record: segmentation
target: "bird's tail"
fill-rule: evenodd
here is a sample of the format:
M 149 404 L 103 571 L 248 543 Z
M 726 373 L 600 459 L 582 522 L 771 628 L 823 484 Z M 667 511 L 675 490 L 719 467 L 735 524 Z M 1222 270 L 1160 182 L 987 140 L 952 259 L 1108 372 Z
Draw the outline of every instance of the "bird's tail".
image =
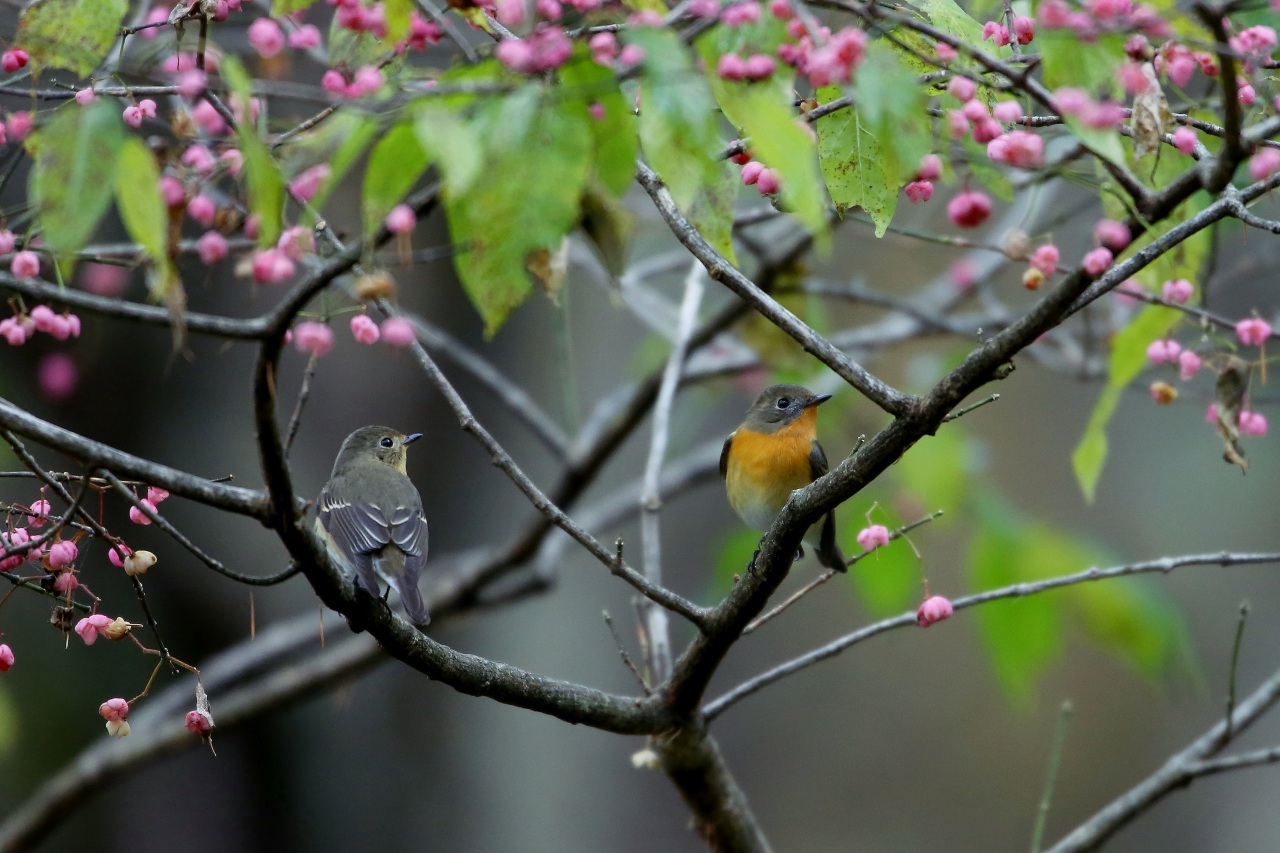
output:
M 421 627 L 427 626 L 430 622 L 430 614 L 416 583 L 399 583 L 399 590 L 407 615 L 412 622 Z
M 848 569 L 846 561 L 835 536 L 835 528 L 834 511 L 826 515 L 821 525 L 820 538 L 815 553 L 820 564 L 827 568 L 844 574 Z

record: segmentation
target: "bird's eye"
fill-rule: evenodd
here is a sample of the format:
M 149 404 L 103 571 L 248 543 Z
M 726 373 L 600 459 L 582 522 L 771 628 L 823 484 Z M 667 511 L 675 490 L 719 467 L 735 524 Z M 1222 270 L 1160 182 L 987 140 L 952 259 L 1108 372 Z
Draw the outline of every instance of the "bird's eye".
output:
M 778 409 L 783 410 L 787 409 L 791 404 L 791 400 L 787 397 L 781 397 L 777 400 L 776 405 Z
M 385 448 L 391 448 L 394 444 L 394 440 L 390 437 L 385 437 L 380 440 L 380 445 Z

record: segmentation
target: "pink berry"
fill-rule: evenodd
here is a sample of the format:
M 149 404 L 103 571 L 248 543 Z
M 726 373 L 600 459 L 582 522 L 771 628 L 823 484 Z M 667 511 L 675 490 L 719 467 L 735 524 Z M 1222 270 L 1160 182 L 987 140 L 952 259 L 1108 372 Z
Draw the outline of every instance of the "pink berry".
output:
M 165 175 L 160 178 L 159 187 L 162 196 L 167 206 L 172 209 L 184 207 L 186 197 L 186 192 L 181 181 L 170 175 Z
M 217 212 L 216 204 L 207 196 L 200 194 L 192 198 L 187 204 L 186 213 L 194 220 L 205 228 L 210 228 L 213 224 Z
M 1179 304 L 1184 304 L 1188 302 L 1194 293 L 1194 287 L 1191 282 L 1185 279 L 1178 279 L 1164 282 L 1162 286 L 1161 293 L 1163 301 Z
M 75 591 L 79 586 L 79 582 L 74 573 L 70 571 L 58 573 L 54 582 L 54 588 L 57 593 L 61 595 L 68 595 Z
M 976 93 L 976 84 L 968 78 L 959 76 L 953 76 L 950 80 L 948 84 L 947 90 L 949 94 L 961 102 L 966 103 L 972 101 Z
M 351 332 L 356 341 L 363 344 L 369 345 L 379 341 L 380 333 L 377 323 L 366 314 L 356 314 L 350 321 Z
M 1153 364 L 1158 365 L 1176 362 L 1179 358 L 1182 348 L 1177 342 L 1169 339 L 1158 339 L 1149 344 L 1146 350 L 1147 357 Z
M 739 81 L 745 78 L 747 73 L 746 61 L 736 54 L 731 52 L 722 55 L 718 61 L 716 71 L 718 76 L 726 80 Z
M 129 272 L 128 268 L 111 264 L 87 263 L 82 265 L 82 278 L 81 283 L 84 289 L 93 294 L 112 297 L 121 295 L 124 291 L 129 279 Z
M 918 180 L 907 184 L 904 188 L 904 193 L 910 202 L 917 203 L 926 202 L 931 199 L 934 189 L 934 185 L 931 181 L 925 180 Z
M 887 527 L 877 524 L 872 524 L 858 532 L 856 539 L 859 545 L 866 551 L 872 551 L 889 543 L 890 539 Z
M 1202 360 L 1193 350 L 1183 350 L 1178 357 L 1179 374 L 1181 379 L 1185 381 L 1191 379 L 1198 373 L 1202 366 Z
M 1241 343 L 1248 346 L 1255 345 L 1261 345 L 1271 336 L 1272 328 L 1267 322 L 1257 318 L 1249 318 L 1238 322 L 1235 327 L 1236 334 Z
M 259 250 L 254 253 L 252 263 L 252 273 L 255 281 L 265 284 L 279 284 L 292 277 L 296 269 L 294 262 L 286 253 L 277 248 Z
M 7 254 L 14 251 L 16 244 L 16 237 L 10 229 L 0 229 L 0 254 Z
M 1253 437 L 1262 437 L 1266 435 L 1268 430 L 1268 422 L 1263 414 L 1242 409 L 1238 421 L 1239 430 L 1245 435 Z
M 776 171 L 769 168 L 764 168 L 760 173 L 756 182 L 756 188 L 761 195 L 771 195 L 778 192 L 781 186 L 781 181 L 780 174 Z
M 188 731 L 194 734 L 202 736 L 207 735 L 214 726 L 212 718 L 207 712 L 199 710 L 191 710 L 186 714 L 184 724 Z
M 1039 246 L 1034 250 L 1030 258 L 1030 265 L 1045 275 L 1049 275 L 1055 272 L 1060 258 L 1060 252 L 1054 244 L 1048 243 Z
M 0 672 L 7 672 L 13 665 L 15 661 L 15 657 L 11 647 L 7 644 L 0 644 Z
M 402 317 L 390 317 L 382 322 L 380 328 L 381 336 L 385 343 L 393 347 L 400 348 L 407 347 L 416 340 L 416 335 L 412 325 L 408 320 Z
M 1128 227 L 1123 223 L 1113 220 L 1104 218 L 1094 225 L 1093 233 L 1096 240 L 1101 244 L 1115 251 L 1119 251 L 1125 248 L 1131 240 L 1131 236 Z
M 1190 155 L 1194 152 L 1197 141 L 1197 136 L 1196 131 L 1189 127 L 1183 126 L 1174 130 L 1172 134 L 1172 141 L 1175 148 L 1182 153 L 1186 155 Z
M 1035 34 L 1035 23 L 1034 19 L 1024 16 L 1015 16 L 1013 20 L 1013 32 L 1017 42 L 1021 45 L 1025 45 L 1034 40 Z
M 1099 247 L 1092 250 L 1085 255 L 1082 264 L 1085 271 L 1091 276 L 1096 277 L 1102 274 L 1111 264 L 1114 259 L 1113 253 L 1105 247 Z
M 1022 107 L 1018 102 L 1012 100 L 1008 100 L 997 103 L 993 109 L 993 116 L 999 121 L 1006 124 L 1013 124 L 1021 120 L 1024 114 Z
M 75 100 L 78 105 L 82 106 L 86 106 L 92 103 L 96 100 L 96 94 L 92 87 L 87 87 L 77 91 L 75 95 Z
M 416 225 L 416 216 L 409 206 L 401 204 L 392 208 L 385 218 L 385 224 L 388 231 L 394 234 L 402 235 L 411 233 Z
M 305 354 L 323 356 L 331 350 L 334 342 L 334 337 L 331 328 L 325 323 L 314 321 L 306 321 L 299 323 L 295 326 L 294 345 L 299 351 Z
M 22 278 L 33 278 L 39 275 L 40 269 L 40 262 L 37 254 L 27 249 L 16 253 L 12 259 L 10 268 L 13 275 Z
M 291 48 L 303 50 L 318 47 L 321 42 L 321 34 L 318 28 L 311 24 L 302 24 L 289 33 L 287 38 L 288 44 Z
M 72 396 L 78 384 L 79 372 L 72 357 L 66 353 L 56 352 L 45 355 L 39 363 L 37 370 L 37 381 L 42 394 L 48 399 L 54 402 L 62 402 Z
M 917 610 L 917 622 L 922 627 L 927 627 L 937 622 L 947 619 L 953 614 L 954 610 L 952 603 L 943 596 L 930 596 L 924 600 Z
M 21 48 L 11 48 L 0 55 L 0 65 L 6 73 L 13 73 L 22 68 L 28 63 L 30 57 L 27 51 Z
M 326 163 L 321 163 L 304 170 L 289 182 L 289 189 L 292 194 L 305 201 L 309 201 L 318 193 L 320 188 L 329 178 L 331 174 L 331 167 Z
M 761 174 L 765 169 L 764 165 L 757 161 L 750 161 L 742 167 L 741 176 L 743 183 L 748 186 L 756 184 Z
M 771 57 L 764 54 L 756 54 L 751 56 L 746 60 L 745 71 L 747 79 L 754 81 L 766 80 L 773 75 L 776 69 L 776 61 Z
M 247 31 L 249 43 L 257 52 L 264 59 L 273 57 L 283 49 L 285 42 L 283 31 L 277 22 L 269 18 L 258 18 L 251 23 Z
M 23 141 L 29 134 L 34 125 L 34 120 L 31 111 L 15 111 L 5 118 L 5 129 L 9 142 L 17 143 Z M 1 136 L 0 141 L 4 141 Z
M 130 708 L 128 702 L 122 698 L 113 698 L 101 704 L 99 710 L 99 714 L 105 719 L 109 721 L 117 721 L 125 719 L 128 715 Z
M 962 227 L 976 227 L 986 220 L 992 211 L 992 204 L 988 196 L 980 192 L 964 191 L 955 196 L 948 204 L 947 209 L 948 218 L 956 225 Z
M 152 504 L 157 505 L 165 500 L 170 496 L 169 492 L 161 487 L 153 486 L 149 486 L 147 492 L 146 500 Z
M 1263 180 L 1280 171 L 1280 151 L 1272 148 L 1261 148 L 1248 160 L 1248 170 L 1251 177 L 1257 181 Z
M 936 181 L 942 176 L 942 162 L 940 156 L 934 152 L 926 155 L 922 158 L 916 174 L 916 179 L 924 181 Z
M 27 335 L 25 330 L 22 325 L 12 318 L 7 318 L 0 321 L 0 337 L 4 337 L 9 346 L 21 346 L 27 340 Z
M 207 265 L 212 265 L 226 258 L 229 252 L 229 244 L 223 235 L 216 231 L 206 231 L 197 241 L 197 252 L 202 262 Z
M 132 549 L 122 543 L 113 543 L 108 550 L 108 557 L 110 562 L 116 567 L 121 568 L 124 566 L 124 559 L 133 554 Z
M 144 526 L 150 525 L 152 522 L 151 518 L 138 506 L 131 506 L 129 512 L 129 518 L 133 523 Z M 143 498 L 139 503 L 154 514 L 156 512 L 156 508 L 153 502 Z
M 50 568 L 57 569 L 65 568 L 74 562 L 78 554 L 78 550 L 74 542 L 69 540 L 60 540 L 50 545 L 46 559 Z

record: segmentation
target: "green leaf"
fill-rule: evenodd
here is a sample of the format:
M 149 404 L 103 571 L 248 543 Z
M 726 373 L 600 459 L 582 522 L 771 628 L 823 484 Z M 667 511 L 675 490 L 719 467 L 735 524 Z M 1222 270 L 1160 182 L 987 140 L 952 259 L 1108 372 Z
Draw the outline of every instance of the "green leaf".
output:
M 854 96 L 861 120 L 873 137 L 883 143 L 880 148 L 885 170 L 901 187 L 914 178 L 921 159 L 933 149 L 932 128 L 926 111 L 927 99 L 922 88 L 916 81 L 916 73 L 900 61 L 897 51 L 878 42 L 872 44 L 855 77 Z
M 446 197 L 460 197 L 465 193 L 480 174 L 484 161 L 484 151 L 481 138 L 459 115 L 437 104 L 429 104 L 416 111 L 414 125 L 417 139 L 431 163 L 435 163 L 442 173 Z
M 895 213 L 901 182 L 887 167 L 881 145 L 863 122 L 857 110 L 851 107 L 823 117 L 816 122 L 820 166 L 830 195 L 840 213 L 852 207 L 861 207 L 873 220 L 877 237 L 883 236 Z M 841 96 L 839 87 L 825 87 L 818 90 L 819 102 L 826 103 Z
M 1060 654 L 1062 642 L 1062 622 L 1058 599 L 1042 594 L 1022 598 L 993 601 L 975 608 L 975 620 L 999 682 L 1008 696 L 1018 704 L 1025 705 L 1032 699 L 1036 677 Z M 1035 546 L 1035 533 L 1007 507 L 994 500 L 987 500 L 980 506 L 978 532 L 971 544 L 969 555 L 969 570 L 972 586 L 978 590 L 993 589 L 1043 577 L 1041 567 L 1027 561 L 1028 555 Z
M 716 166 L 717 172 L 713 180 L 699 187 L 688 210 L 687 218 L 694 227 L 712 247 L 730 262 L 736 265 L 737 261 L 732 239 L 734 206 L 741 184 L 737 170 L 726 160 Z
M 768 80 L 755 83 L 727 82 L 714 73 L 716 56 L 707 56 L 706 64 L 712 90 L 725 115 L 749 139 L 752 156 L 781 175 L 781 203 L 783 208 L 794 215 L 813 234 L 826 234 L 826 200 L 819 171 L 814 140 L 800 125 L 793 103 L 794 97 L 790 74 L 777 73 Z
M 238 144 L 243 157 L 248 193 L 249 209 L 260 217 L 258 244 L 262 247 L 274 246 L 282 231 L 284 192 L 284 182 L 277 164 L 267 146 L 248 123 L 242 122 L 237 127 Z M 251 103 L 251 85 L 249 76 L 234 57 L 225 56 L 220 63 L 220 72 L 242 104 Z
M 914 11 L 922 18 L 936 27 L 992 55 L 995 50 L 993 43 L 983 41 L 981 24 L 953 0 L 916 0 L 907 8 Z
M 393 126 L 374 147 L 370 155 L 364 179 L 363 196 L 364 229 L 366 234 L 372 234 L 395 205 L 399 204 L 407 192 L 421 177 L 428 165 L 428 158 L 418 141 L 414 119 L 407 119 Z
M 1091 415 L 1081 439 L 1072 455 L 1073 469 L 1087 501 L 1092 502 L 1095 496 L 1096 488 L 1108 451 L 1106 428 L 1126 386 L 1138 376 L 1146 362 L 1145 349 L 1152 341 L 1165 335 L 1180 319 L 1180 314 L 1175 310 L 1159 306 L 1147 306 L 1123 329 L 1113 338 L 1108 367 L 1108 380 Z
M 581 217 L 580 199 L 590 174 L 592 137 L 585 112 L 532 83 L 503 99 L 485 102 L 479 109 L 470 129 L 482 141 L 486 180 L 475 180 L 466 192 L 456 193 L 446 187 L 445 199 L 458 273 L 466 291 L 484 320 L 486 335 L 492 336 L 511 313 L 528 295 L 532 287 L 525 268 L 527 257 L 540 250 L 553 251 Z
M 116 205 L 125 228 L 131 239 L 143 247 L 158 272 L 152 279 L 156 298 L 162 298 L 168 295 L 169 288 L 177 284 L 168 253 L 168 210 L 159 189 L 160 171 L 153 154 L 140 139 L 131 136 L 126 139 L 118 154 L 115 184 Z
M 686 210 L 700 186 L 715 180 L 720 142 L 716 124 L 715 105 L 703 77 L 694 69 L 691 56 L 676 34 L 666 28 L 642 27 L 628 32 L 625 39 L 646 51 L 642 69 L 639 137 L 650 166 L 663 178 L 677 206 Z
M 128 0 L 34 0 L 22 12 L 19 18 L 16 43 L 29 52 L 31 72 L 38 77 L 47 68 L 66 68 L 81 77 L 89 76 L 111 49 L 117 38 L 119 28 L 128 9 Z
M 384 7 L 386 26 L 386 41 L 392 44 L 398 43 L 405 39 L 409 33 L 411 12 L 415 9 L 413 0 L 384 0 Z
M 84 109 L 65 109 L 56 111 L 51 121 L 33 133 L 27 144 L 34 157 L 34 167 L 30 174 L 30 194 L 38 211 L 45 244 L 56 254 L 73 254 L 86 244 L 110 203 L 117 153 L 125 137 L 118 110 L 103 101 Z M 143 191 L 156 190 L 155 181 L 142 187 Z
M 746 528 L 742 528 L 727 536 L 723 541 L 717 555 L 714 585 L 710 593 L 720 598 L 732 588 L 735 576 L 740 576 L 745 573 L 760 542 L 763 533 Z
M 275 17 L 280 17 L 309 8 L 317 0 L 272 0 L 271 7 L 271 14 Z
M 1185 621 L 1175 606 L 1157 590 L 1135 578 L 1118 578 L 1095 583 L 1079 584 L 1070 591 L 1070 598 L 1078 619 L 1086 634 L 1094 643 L 1118 657 L 1141 675 L 1153 680 L 1170 674 L 1180 668 L 1186 671 L 1195 671 Z
M 596 103 L 603 111 L 603 117 L 589 121 L 594 144 L 594 166 L 596 178 L 600 185 L 616 196 L 620 196 L 630 187 L 634 177 L 639 144 L 637 134 L 638 123 L 620 89 L 613 71 L 592 61 L 585 47 L 579 46 L 578 56 L 559 70 L 562 97 L 577 99 L 586 109 Z
M 972 454 L 969 443 L 962 429 L 953 424 L 946 426 L 933 436 L 927 436 L 912 446 L 893 469 L 905 488 L 910 491 L 915 503 L 929 511 L 942 508 L 945 514 L 931 524 L 946 523 L 966 502 L 970 476 L 969 468 Z

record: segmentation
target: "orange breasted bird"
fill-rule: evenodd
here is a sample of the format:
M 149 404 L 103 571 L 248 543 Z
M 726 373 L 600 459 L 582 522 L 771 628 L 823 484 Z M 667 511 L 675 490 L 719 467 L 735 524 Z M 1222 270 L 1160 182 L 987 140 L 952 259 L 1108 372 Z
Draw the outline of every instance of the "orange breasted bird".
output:
M 827 459 L 817 439 L 816 419 L 818 406 L 830 398 L 828 394 L 816 395 L 802 386 L 785 384 L 767 387 L 750 407 L 744 421 L 725 441 L 720 459 L 720 471 L 725 480 L 728 499 L 739 518 L 756 530 L 768 530 L 794 490 L 805 487 L 828 471 Z M 803 542 L 811 546 L 823 567 L 842 572 L 848 571 L 845 560 L 836 540 L 834 514 L 832 510 L 804 534 Z
M 428 529 L 419 494 L 406 473 L 407 445 L 421 438 L 421 434 L 406 435 L 384 426 L 366 426 L 356 430 L 344 440 L 335 462 L 331 477 L 318 496 L 315 529 L 336 561 L 354 573 L 358 584 L 374 595 L 379 595 L 378 575 L 399 593 L 409 619 L 419 625 L 427 625 L 431 619 L 418 587 L 419 576 L 428 556 Z

